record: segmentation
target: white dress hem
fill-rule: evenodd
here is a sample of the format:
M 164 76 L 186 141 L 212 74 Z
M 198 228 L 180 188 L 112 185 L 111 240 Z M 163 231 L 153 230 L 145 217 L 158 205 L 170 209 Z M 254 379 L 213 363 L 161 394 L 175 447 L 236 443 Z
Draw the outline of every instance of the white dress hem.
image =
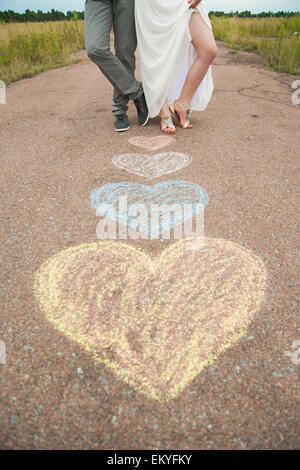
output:
M 170 105 L 180 96 L 187 74 L 197 55 L 193 45 L 189 27 L 191 15 L 195 13 L 200 13 L 207 26 L 212 29 L 207 10 L 203 1 L 197 6 L 196 11 L 191 11 L 188 3 L 184 4 L 183 0 L 164 0 L 163 4 L 161 0 L 135 0 L 135 8 L 136 26 L 140 58 L 141 75 L 146 99 L 151 117 L 157 116 L 160 112 L 164 100 Z M 190 110 L 203 111 L 207 106 L 211 98 L 214 89 L 211 66 L 191 101 Z

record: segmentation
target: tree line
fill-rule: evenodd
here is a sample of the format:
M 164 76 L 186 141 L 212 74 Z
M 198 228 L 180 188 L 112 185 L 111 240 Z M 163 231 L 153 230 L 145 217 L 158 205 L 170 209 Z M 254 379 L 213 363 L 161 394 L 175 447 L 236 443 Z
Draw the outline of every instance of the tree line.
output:
M 210 16 L 223 17 L 221 16 L 228 17 L 235 17 L 233 16 L 244 18 L 256 18 L 277 17 L 287 17 L 298 16 L 300 13 L 300 11 L 296 12 L 288 12 L 284 11 L 272 12 L 271 11 L 258 13 L 255 14 L 248 10 L 247 10 L 240 12 L 236 11 L 236 12 L 231 11 L 230 13 L 226 13 L 222 11 L 210 11 L 209 14 Z
M 26 9 L 25 13 L 17 13 L 11 10 L 4 11 L 0 11 L 0 22 L 4 23 L 17 22 L 31 22 L 54 21 L 77 19 L 84 19 L 84 12 L 74 11 L 69 11 L 66 13 L 53 9 L 49 12 L 45 12 L 38 10 L 37 12 Z M 241 12 L 234 12 L 226 13 L 222 11 L 210 11 L 209 16 L 226 17 L 233 17 L 233 16 L 245 18 L 254 18 L 277 17 L 287 17 L 299 15 L 299 12 L 289 12 L 279 11 L 275 13 L 271 12 L 262 12 L 257 14 L 253 14 L 248 10 Z
M 56 21 L 76 19 L 84 19 L 84 12 L 74 11 L 69 11 L 66 13 L 53 9 L 49 12 L 45 12 L 38 10 L 37 12 L 26 9 L 25 13 L 17 13 L 11 10 L 4 11 L 0 11 L 0 22 L 4 23 L 17 22 L 35 22 L 52 21 Z

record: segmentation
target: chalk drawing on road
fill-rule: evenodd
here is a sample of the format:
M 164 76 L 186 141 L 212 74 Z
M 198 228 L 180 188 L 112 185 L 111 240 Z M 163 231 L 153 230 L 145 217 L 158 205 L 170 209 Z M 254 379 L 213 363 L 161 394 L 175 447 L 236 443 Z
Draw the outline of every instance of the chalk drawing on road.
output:
M 152 186 L 129 182 L 109 183 L 98 188 L 92 191 L 90 196 L 91 204 L 98 212 L 102 205 L 114 207 L 114 211 L 109 211 L 109 216 L 115 221 L 123 226 L 127 226 L 143 234 L 145 238 L 155 239 L 165 232 L 178 226 L 184 224 L 207 206 L 209 199 L 207 192 L 197 184 L 186 181 L 173 180 L 155 184 Z M 139 207 L 145 208 L 148 214 L 158 212 L 159 206 L 165 208 L 173 206 L 175 209 L 172 214 L 172 218 L 154 217 L 158 221 L 153 223 L 153 217 L 147 218 L 146 224 L 141 224 L 137 228 L 136 215 L 129 215 L 136 213 Z M 126 196 L 126 206 L 128 210 L 120 209 L 120 199 Z M 183 210 L 188 203 L 191 207 L 191 211 Z
M 267 275 L 263 262 L 251 252 L 236 244 L 222 239 L 206 238 L 203 248 L 198 251 L 188 251 L 185 247 L 187 240 L 181 240 L 174 243 L 156 258 L 152 258 L 143 251 L 124 243 L 111 241 L 82 244 L 62 251 L 48 259 L 36 273 L 34 290 L 41 309 L 50 323 L 70 339 L 75 341 L 97 361 L 104 364 L 126 383 L 149 398 L 163 402 L 176 397 L 207 365 L 215 362 L 222 353 L 238 341 L 245 333 L 264 297 Z
M 139 154 L 134 154 L 128 153 L 112 157 L 112 163 L 119 168 L 128 172 L 150 179 L 159 177 L 163 175 L 178 171 L 191 163 L 192 159 L 191 157 L 182 153 L 174 152 L 166 152 L 153 155 Z
M 129 139 L 128 140 L 129 143 L 134 145 L 140 147 L 144 148 L 149 151 L 155 151 L 171 145 L 175 143 L 176 139 L 174 137 L 161 135 L 159 136 L 152 137 L 140 136 L 136 136 Z

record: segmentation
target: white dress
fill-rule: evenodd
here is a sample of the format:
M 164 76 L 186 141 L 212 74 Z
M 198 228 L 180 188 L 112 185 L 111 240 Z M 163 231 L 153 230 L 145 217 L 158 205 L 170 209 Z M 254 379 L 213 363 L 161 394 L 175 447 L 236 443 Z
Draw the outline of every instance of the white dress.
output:
M 207 26 L 212 29 L 206 6 L 204 0 L 194 9 L 189 9 L 190 5 L 187 0 L 135 0 L 135 18 L 140 60 L 141 75 L 146 99 L 151 117 L 158 115 L 166 98 L 169 105 L 179 97 L 188 72 L 196 57 L 196 50 L 192 44 L 189 26 L 191 15 L 196 11 L 200 13 Z M 211 66 L 208 71 L 192 100 L 190 109 L 203 111 L 212 97 L 213 85 Z

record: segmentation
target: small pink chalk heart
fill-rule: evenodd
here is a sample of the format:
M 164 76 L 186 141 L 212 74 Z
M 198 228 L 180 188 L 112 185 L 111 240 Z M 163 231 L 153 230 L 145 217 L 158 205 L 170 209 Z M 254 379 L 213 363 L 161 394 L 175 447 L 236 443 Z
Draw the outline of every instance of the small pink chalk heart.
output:
M 165 136 L 161 135 L 161 136 L 150 137 L 140 136 L 133 137 L 128 140 L 129 143 L 134 145 L 140 147 L 144 148 L 149 151 L 154 151 L 158 150 L 167 146 L 169 146 L 176 142 L 175 138 L 174 138 L 170 136 Z

